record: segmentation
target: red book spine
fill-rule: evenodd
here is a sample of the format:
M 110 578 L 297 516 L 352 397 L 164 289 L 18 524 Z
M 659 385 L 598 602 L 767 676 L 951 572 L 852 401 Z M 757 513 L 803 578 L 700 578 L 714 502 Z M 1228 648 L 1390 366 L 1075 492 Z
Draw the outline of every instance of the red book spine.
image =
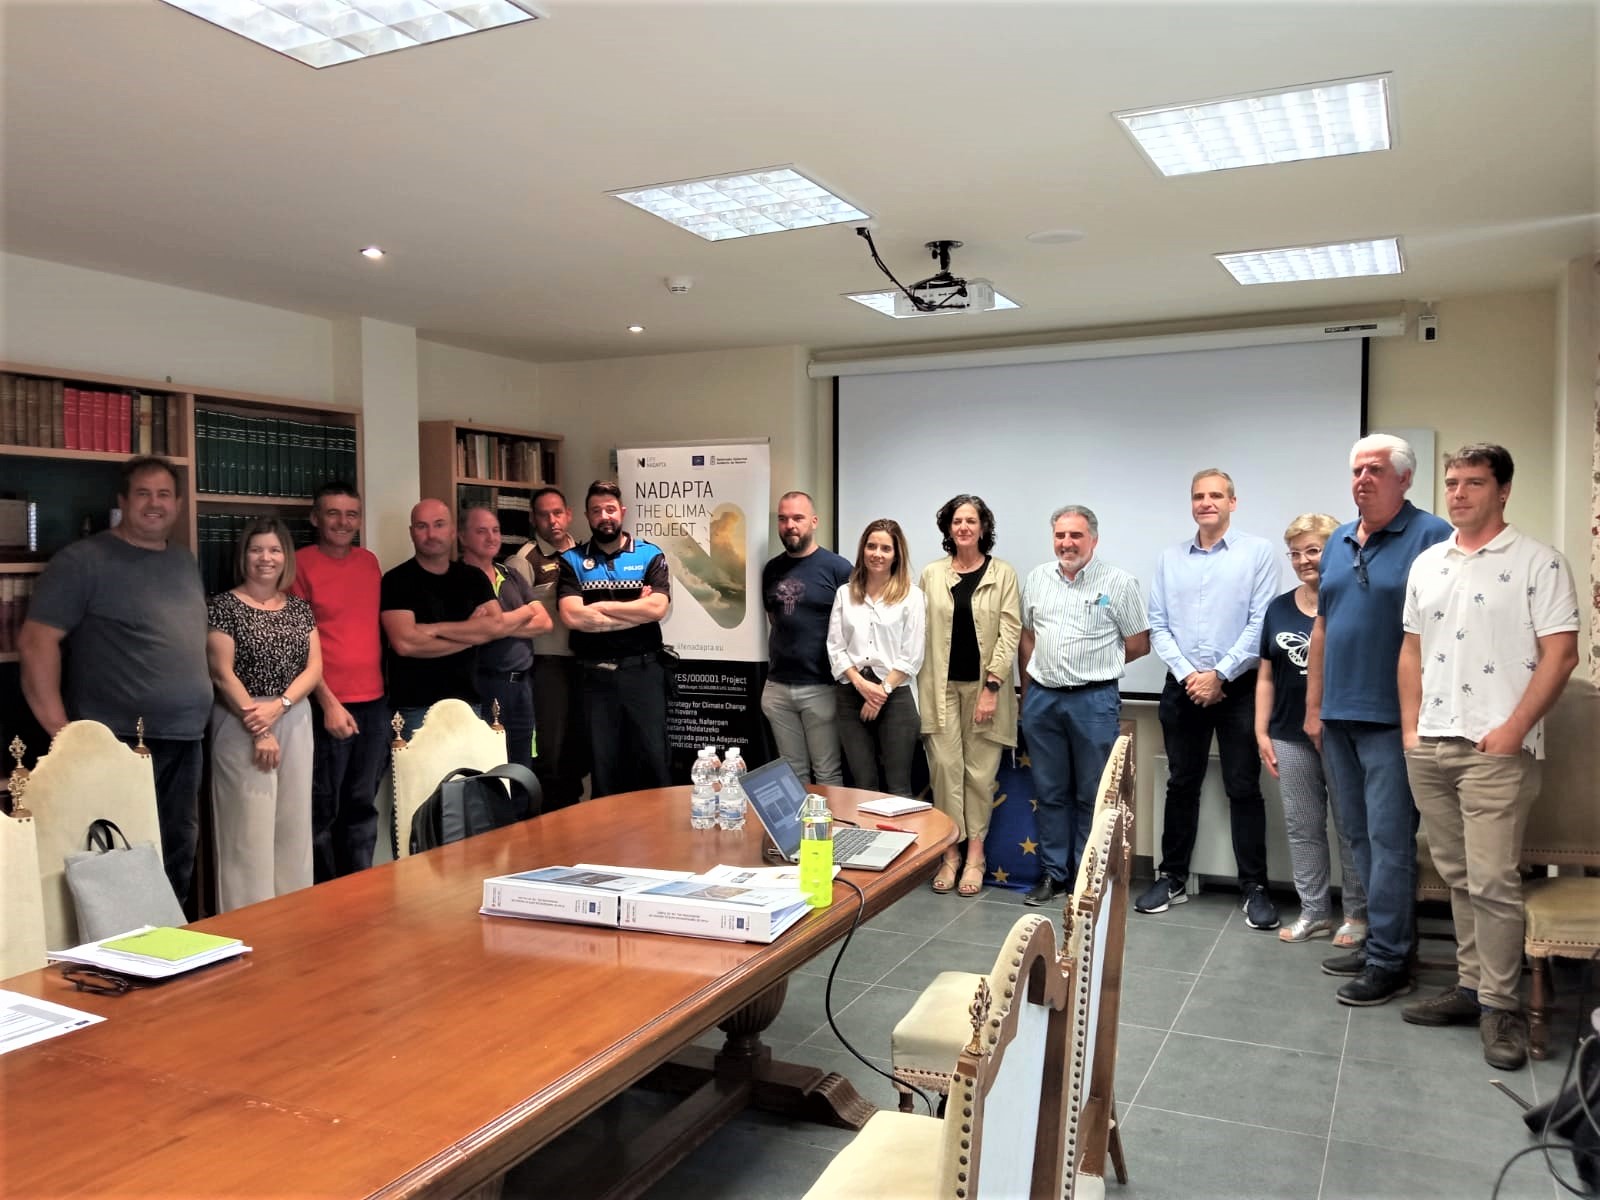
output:
M 97 390 L 94 394 L 91 442 L 89 448 L 95 451 L 104 451 L 108 450 L 107 437 L 108 409 L 109 393 Z
M 79 435 L 79 418 L 80 394 L 78 389 L 67 386 L 64 390 L 65 435 L 66 449 L 78 450 L 83 448 Z
M 125 392 L 117 395 L 118 405 L 118 414 L 116 424 L 118 445 L 117 449 L 124 453 L 130 453 L 132 449 L 131 434 L 131 395 Z

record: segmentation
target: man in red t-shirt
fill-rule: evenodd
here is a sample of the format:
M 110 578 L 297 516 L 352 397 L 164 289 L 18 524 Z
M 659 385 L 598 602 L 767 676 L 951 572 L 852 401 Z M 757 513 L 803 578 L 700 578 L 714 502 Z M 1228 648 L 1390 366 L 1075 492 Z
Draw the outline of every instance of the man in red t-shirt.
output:
M 332 481 L 317 490 L 310 518 L 317 535 L 315 545 L 298 550 L 292 592 L 311 603 L 322 647 L 323 675 L 313 697 L 319 715 L 314 724 L 313 815 L 314 879 L 318 883 L 371 866 L 377 831 L 376 790 L 388 757 L 390 716 L 381 668 L 380 603 L 381 567 L 373 553 L 354 544 L 362 522 L 362 502 L 353 484 Z

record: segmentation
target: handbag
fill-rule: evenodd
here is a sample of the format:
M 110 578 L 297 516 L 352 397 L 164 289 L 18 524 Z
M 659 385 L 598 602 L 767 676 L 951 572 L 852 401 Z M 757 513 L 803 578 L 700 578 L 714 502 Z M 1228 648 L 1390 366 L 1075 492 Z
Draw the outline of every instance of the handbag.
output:
M 85 851 L 67 855 L 64 861 L 65 876 L 73 899 L 80 941 L 96 941 L 143 926 L 182 926 L 188 921 L 173 891 L 156 848 L 147 842 L 133 847 L 117 824 L 100 818 L 89 825 Z

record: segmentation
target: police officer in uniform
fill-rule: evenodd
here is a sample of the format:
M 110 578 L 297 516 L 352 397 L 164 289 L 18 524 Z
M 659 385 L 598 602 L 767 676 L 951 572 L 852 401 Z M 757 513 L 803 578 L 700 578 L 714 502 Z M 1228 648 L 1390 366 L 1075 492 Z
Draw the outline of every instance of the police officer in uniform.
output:
M 558 591 L 560 620 L 571 631 L 570 646 L 583 671 L 583 698 L 593 757 L 592 778 L 594 796 L 664 786 L 670 782 L 666 722 L 667 681 L 661 659 L 663 641 L 660 624 L 670 609 L 670 576 L 665 557 L 657 546 L 633 538 L 621 529 L 626 513 L 617 483 L 596 480 L 587 490 L 584 507 L 592 539 L 562 553 Z

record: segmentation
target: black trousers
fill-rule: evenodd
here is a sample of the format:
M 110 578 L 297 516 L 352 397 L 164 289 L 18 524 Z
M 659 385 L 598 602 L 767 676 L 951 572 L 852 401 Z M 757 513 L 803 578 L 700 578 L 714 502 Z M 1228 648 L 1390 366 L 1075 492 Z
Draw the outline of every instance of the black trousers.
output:
M 578 803 L 582 796 L 584 776 L 589 773 L 589 742 L 583 708 L 582 669 L 575 658 L 568 655 L 544 655 L 536 658 L 534 670 L 534 706 L 538 729 L 537 754 L 533 768 L 540 781 L 544 796 L 544 812 Z
M 1187 879 L 1197 833 L 1201 792 L 1213 735 L 1217 741 L 1225 790 L 1229 800 L 1232 839 L 1240 885 L 1267 883 L 1265 802 L 1260 789 L 1260 758 L 1254 734 L 1254 700 L 1258 673 L 1253 670 L 1224 685 L 1222 701 L 1204 708 L 1190 700 L 1182 684 L 1168 674 L 1158 708 L 1169 771 L 1165 802 L 1160 873 L 1180 881 Z
M 625 661 L 612 669 L 589 663 L 582 664 L 584 705 L 593 754 L 593 793 L 596 797 L 629 791 L 667 786 L 670 781 L 666 719 L 667 704 L 665 672 L 660 663 L 653 658 Z
M 327 732 L 321 708 L 313 702 L 313 752 L 312 809 L 314 881 L 318 883 L 370 868 L 374 854 L 378 820 L 376 794 L 383 768 L 387 765 L 393 731 L 389 726 L 390 708 L 383 698 L 345 705 L 359 729 L 350 738 L 338 739 Z
M 147 737 L 143 741 L 151 756 L 165 872 L 180 904 L 188 909 L 199 833 L 199 807 L 198 798 L 203 766 L 203 744 L 202 740 L 177 740 Z M 118 739 L 133 747 L 139 739 L 125 736 Z
M 895 689 L 874 721 L 861 720 L 862 697 L 852 684 L 843 684 L 838 689 L 837 724 L 840 741 L 855 787 L 873 791 L 882 790 L 895 795 L 912 797 L 912 766 L 920 732 L 920 718 L 909 685 Z

